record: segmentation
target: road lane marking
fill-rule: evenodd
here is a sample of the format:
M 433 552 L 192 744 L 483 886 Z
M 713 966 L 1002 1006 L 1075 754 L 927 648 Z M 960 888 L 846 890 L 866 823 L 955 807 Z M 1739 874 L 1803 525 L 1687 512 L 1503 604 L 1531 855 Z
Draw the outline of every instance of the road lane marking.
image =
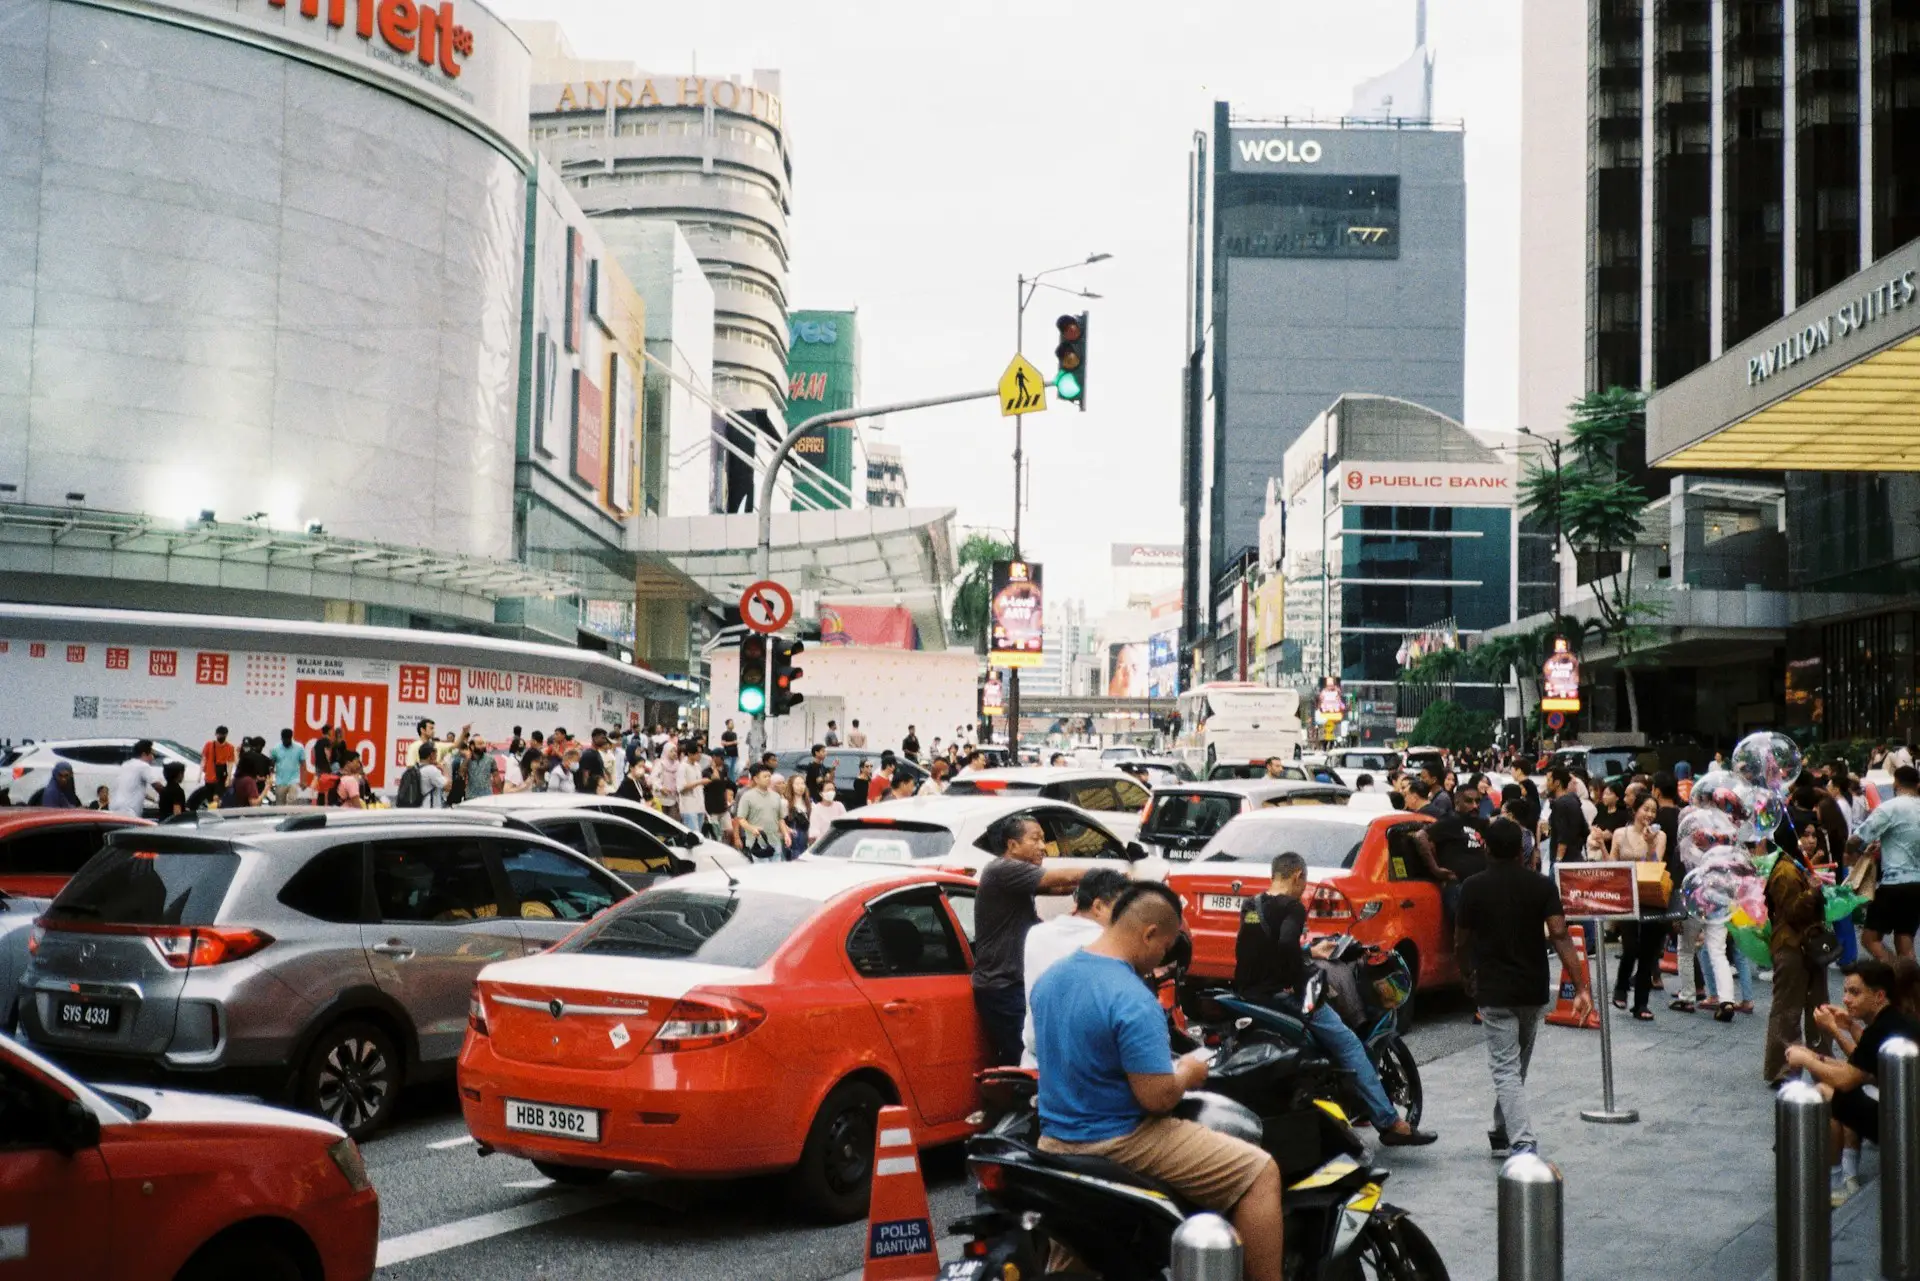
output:
M 505 1188 L 537 1190 L 554 1186 L 554 1180 L 542 1176 L 526 1180 L 507 1182 L 500 1185 Z
M 471 1134 L 430 1143 L 425 1146 L 430 1150 L 439 1151 L 455 1148 L 476 1142 Z
M 536 1199 L 517 1206 L 423 1229 L 380 1242 L 375 1267 L 383 1268 L 592 1210 L 620 1200 L 619 1194 L 611 1190 L 592 1190 Z

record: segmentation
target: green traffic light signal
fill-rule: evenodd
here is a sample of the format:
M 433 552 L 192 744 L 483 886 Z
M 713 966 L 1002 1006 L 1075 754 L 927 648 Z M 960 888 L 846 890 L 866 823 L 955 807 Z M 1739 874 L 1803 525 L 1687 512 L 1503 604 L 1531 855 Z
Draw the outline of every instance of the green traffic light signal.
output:
M 1084 411 L 1087 350 L 1087 312 L 1076 315 L 1062 315 L 1055 321 L 1060 340 L 1055 352 L 1058 370 L 1054 383 L 1057 397 L 1062 401 L 1076 403 Z
M 740 712 L 753 716 L 759 716 L 767 706 L 767 674 L 768 640 L 764 635 L 750 633 L 743 637 L 740 645 L 737 707 Z
M 743 687 L 740 692 L 738 702 L 738 710 L 744 713 L 752 715 L 758 714 L 765 705 L 765 696 L 762 690 L 752 687 Z
M 1081 394 L 1080 382 L 1077 376 L 1070 372 L 1062 371 L 1057 377 L 1055 385 L 1056 391 L 1060 399 L 1068 401 L 1079 401 Z

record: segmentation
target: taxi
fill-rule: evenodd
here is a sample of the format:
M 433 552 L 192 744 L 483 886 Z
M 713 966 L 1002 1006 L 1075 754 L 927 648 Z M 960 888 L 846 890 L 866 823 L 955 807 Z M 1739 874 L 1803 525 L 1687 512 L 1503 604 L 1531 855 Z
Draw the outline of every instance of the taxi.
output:
M 1228 821 L 1192 862 L 1169 874 L 1168 883 L 1182 898 L 1185 922 L 1193 941 L 1192 975 L 1231 981 L 1243 901 L 1266 890 L 1273 856 L 1294 851 L 1306 860 L 1309 885 L 1304 895 L 1310 935 L 1345 934 L 1401 953 L 1418 987 L 1449 985 L 1460 980 L 1436 882 L 1417 875 L 1422 865 L 1411 851 L 1396 848 L 1395 830 L 1432 821 L 1423 815 L 1337 805 L 1252 810 Z
M 244 1277 L 261 1281 L 365 1281 L 374 1274 L 380 1208 L 360 1153 L 343 1131 L 323 1120 L 234 1098 L 147 1087 L 85 1084 L 31 1050 L 0 1036 L 0 1279 L 114 1278 L 118 1281 L 201 1281 Z
M 652 888 L 606 911 L 548 952 L 489 965 L 478 974 L 457 1075 L 465 1121 L 483 1151 L 524 1157 L 556 1182 L 585 1185 L 626 1170 L 690 1179 L 782 1172 L 791 1197 L 820 1218 L 844 1222 L 867 1213 L 878 1112 L 887 1103 L 908 1107 L 918 1143 L 929 1146 L 964 1138 L 978 1103 L 974 1074 L 988 1059 L 970 992 L 975 882 L 950 872 L 885 864 L 766 864 L 694 873 Z

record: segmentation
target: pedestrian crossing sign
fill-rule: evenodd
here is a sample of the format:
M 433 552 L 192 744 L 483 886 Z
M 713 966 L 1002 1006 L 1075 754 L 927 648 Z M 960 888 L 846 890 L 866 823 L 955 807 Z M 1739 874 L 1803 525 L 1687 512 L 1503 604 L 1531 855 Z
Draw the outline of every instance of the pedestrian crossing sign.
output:
M 1047 408 L 1044 380 L 1038 369 L 1017 352 L 999 381 L 998 390 L 1003 416 L 1014 416 L 1043 411 Z

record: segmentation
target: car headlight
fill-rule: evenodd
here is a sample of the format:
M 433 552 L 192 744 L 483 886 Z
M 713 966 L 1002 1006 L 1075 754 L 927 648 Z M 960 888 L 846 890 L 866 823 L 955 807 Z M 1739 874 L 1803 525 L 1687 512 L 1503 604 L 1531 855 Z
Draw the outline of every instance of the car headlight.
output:
M 372 1185 L 363 1156 L 353 1140 L 344 1137 L 327 1149 L 328 1155 L 354 1192 L 370 1189 Z

